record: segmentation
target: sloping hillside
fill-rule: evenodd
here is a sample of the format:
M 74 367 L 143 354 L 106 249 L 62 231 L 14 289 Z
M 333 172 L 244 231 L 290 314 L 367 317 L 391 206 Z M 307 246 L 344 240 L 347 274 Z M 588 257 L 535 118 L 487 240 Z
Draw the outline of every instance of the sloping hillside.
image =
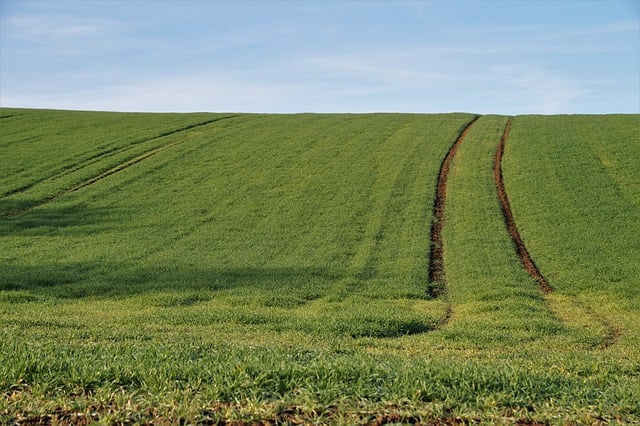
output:
M 472 114 L 142 114 L 0 109 L 0 407 L 0 422 L 85 423 L 90 419 L 106 422 L 343 422 L 350 423 L 561 422 L 640 421 L 640 324 L 638 180 L 640 149 L 639 116 L 476 116 Z M 528 272 L 506 223 L 511 220 L 549 289 L 540 288 Z M 498 191 L 506 193 L 513 216 L 506 219 Z M 505 156 L 495 156 L 501 139 Z

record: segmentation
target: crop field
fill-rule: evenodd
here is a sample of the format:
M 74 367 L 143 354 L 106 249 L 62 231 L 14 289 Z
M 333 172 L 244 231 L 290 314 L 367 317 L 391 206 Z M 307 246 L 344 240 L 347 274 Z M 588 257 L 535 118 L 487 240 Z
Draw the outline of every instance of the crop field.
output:
M 0 424 L 454 424 L 477 423 L 532 424 L 640 424 L 640 115 L 515 116 L 457 114 L 148 114 L 36 110 L 1 108 L 0 113 Z

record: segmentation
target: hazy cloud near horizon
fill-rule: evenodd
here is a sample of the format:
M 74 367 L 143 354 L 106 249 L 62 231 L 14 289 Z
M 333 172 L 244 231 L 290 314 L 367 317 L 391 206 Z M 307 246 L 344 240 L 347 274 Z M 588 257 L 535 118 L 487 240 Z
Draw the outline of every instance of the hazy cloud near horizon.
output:
M 96 1 L 24 1 L 0 0 L 0 106 L 131 111 L 341 112 L 439 112 L 458 111 L 511 114 L 534 113 L 640 113 L 640 2 L 634 1 L 478 1 L 336 2 L 304 1 L 160 2 L 136 1 L 118 2 Z

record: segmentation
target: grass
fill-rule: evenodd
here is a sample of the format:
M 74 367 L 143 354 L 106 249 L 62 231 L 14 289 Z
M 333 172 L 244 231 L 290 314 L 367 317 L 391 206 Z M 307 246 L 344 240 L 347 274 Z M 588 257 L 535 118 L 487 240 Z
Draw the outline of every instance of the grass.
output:
M 210 129 L 188 134 L 190 140 L 77 192 L 2 223 L 9 244 L 46 238 L 46 242 L 14 252 L 4 275 L 5 288 L 60 298 L 142 295 L 152 292 L 157 304 L 182 304 L 176 298 L 208 303 L 203 322 L 222 321 L 235 317 L 238 322 L 307 331 L 322 329 L 354 336 L 390 336 L 432 329 L 440 316 L 440 303 L 426 300 L 423 251 L 429 239 L 421 230 L 428 226 L 437 161 L 468 116 L 444 116 L 428 121 L 410 116 L 360 116 L 347 121 L 338 116 L 243 117 L 218 123 L 232 123 L 227 131 L 213 123 Z M 163 144 L 172 144 L 184 134 L 166 136 Z M 436 134 L 428 143 L 421 141 L 421 134 Z M 418 163 L 432 164 L 418 169 Z M 56 253 L 66 253 L 59 261 Z
M 636 236 L 640 234 L 638 167 L 640 163 L 640 137 L 637 132 L 639 121 L 637 116 L 613 116 L 601 116 L 517 117 L 509 143 L 505 167 L 508 189 L 512 194 L 514 213 L 533 256 L 556 290 L 553 300 L 567 322 L 575 318 L 584 323 L 588 317 L 592 328 L 599 328 L 620 344 L 632 348 L 640 347 L 640 329 L 637 325 L 637 313 L 640 309 L 640 295 L 637 284 L 640 280 L 640 243 Z M 563 314 L 562 310 L 571 310 L 570 314 Z
M 0 194 L 2 201 L 0 216 L 7 216 L 35 206 L 89 182 L 93 178 L 135 159 L 140 155 L 152 153 L 163 146 L 166 136 L 183 132 L 230 116 L 218 114 L 192 114 L 176 115 L 166 114 L 98 113 L 70 111 L 29 110 L 11 109 L 10 113 L 4 114 L 2 138 L 0 148 L 12 154 L 0 157 L 0 166 L 5 173 L 0 177 Z M 31 125 L 25 126 L 28 121 Z
M 532 341 L 549 340 L 562 333 L 563 329 L 549 310 L 542 294 L 522 267 L 507 232 L 497 199 L 497 194 L 493 179 L 493 159 L 498 141 L 506 124 L 507 117 L 482 116 L 467 137 L 454 162 L 449 180 L 447 218 L 443 233 L 449 298 L 454 308 L 452 320 L 446 332 L 454 334 L 456 341 L 467 340 L 478 346 L 489 349 L 499 344 L 521 348 Z
M 610 156 L 611 172 L 604 174 L 626 194 L 618 223 L 631 227 L 638 225 L 632 204 L 638 195 L 627 167 L 639 163 L 631 116 L 584 117 L 574 125 L 568 117 L 515 117 L 505 153 L 505 182 L 525 242 L 556 291 L 544 296 L 521 267 L 503 223 L 492 177 L 493 153 L 508 117 L 484 116 L 476 122 L 456 155 L 449 180 L 444 230 L 446 294 L 433 300 L 427 296 L 429 234 L 437 173 L 443 157 L 472 114 L 413 115 L 393 114 L 349 115 L 136 115 L 2 109 L 0 125 L 1 162 L 14 165 L 37 149 L 26 140 L 61 146 L 54 156 L 33 157 L 33 170 L 5 175 L 0 234 L 0 423 L 39 421 L 112 423 L 251 421 L 335 423 L 447 421 L 579 423 L 640 421 L 640 354 L 638 342 L 637 288 L 629 284 L 639 269 L 631 260 L 619 267 L 625 278 L 605 291 L 570 281 L 570 266 L 549 262 L 571 255 L 555 239 L 563 234 L 581 244 L 569 221 L 551 234 L 536 223 L 543 202 L 571 218 L 567 205 L 532 195 L 530 178 L 541 191 L 570 192 L 576 185 L 555 186 L 554 175 L 575 170 L 576 163 L 557 161 L 556 142 L 537 132 L 544 131 L 564 141 L 590 119 L 603 120 L 589 148 Z M 581 195 L 609 197 L 606 184 Z M 592 205 L 593 221 L 614 203 Z M 619 255 L 634 243 L 620 231 Z M 612 132 L 621 143 L 616 148 L 602 142 Z M 583 175 L 599 170 L 596 163 L 581 164 Z M 60 178 L 46 171 L 53 167 L 72 171 Z M 111 142 L 118 156 L 98 155 Z M 590 150 L 573 144 L 574 151 L 590 158 Z M 595 276 L 573 265 L 576 276 Z M 86 133 L 103 142 L 87 143 Z M 604 255 L 601 266 L 616 263 Z M 542 156 L 537 168 L 531 152 Z

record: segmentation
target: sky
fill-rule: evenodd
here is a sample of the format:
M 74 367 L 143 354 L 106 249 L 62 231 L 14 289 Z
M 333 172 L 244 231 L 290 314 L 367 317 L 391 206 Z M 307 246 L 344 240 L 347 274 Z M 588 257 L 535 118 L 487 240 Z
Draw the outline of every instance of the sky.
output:
M 336 0 L 238 1 L 206 0 L 83 0 L 0 0 L 0 106 L 89 110 L 179 112 L 193 111 L 294 113 L 301 112 L 396 112 L 429 113 L 458 111 L 490 114 L 640 113 L 640 0 L 506 0 L 340 1 Z

